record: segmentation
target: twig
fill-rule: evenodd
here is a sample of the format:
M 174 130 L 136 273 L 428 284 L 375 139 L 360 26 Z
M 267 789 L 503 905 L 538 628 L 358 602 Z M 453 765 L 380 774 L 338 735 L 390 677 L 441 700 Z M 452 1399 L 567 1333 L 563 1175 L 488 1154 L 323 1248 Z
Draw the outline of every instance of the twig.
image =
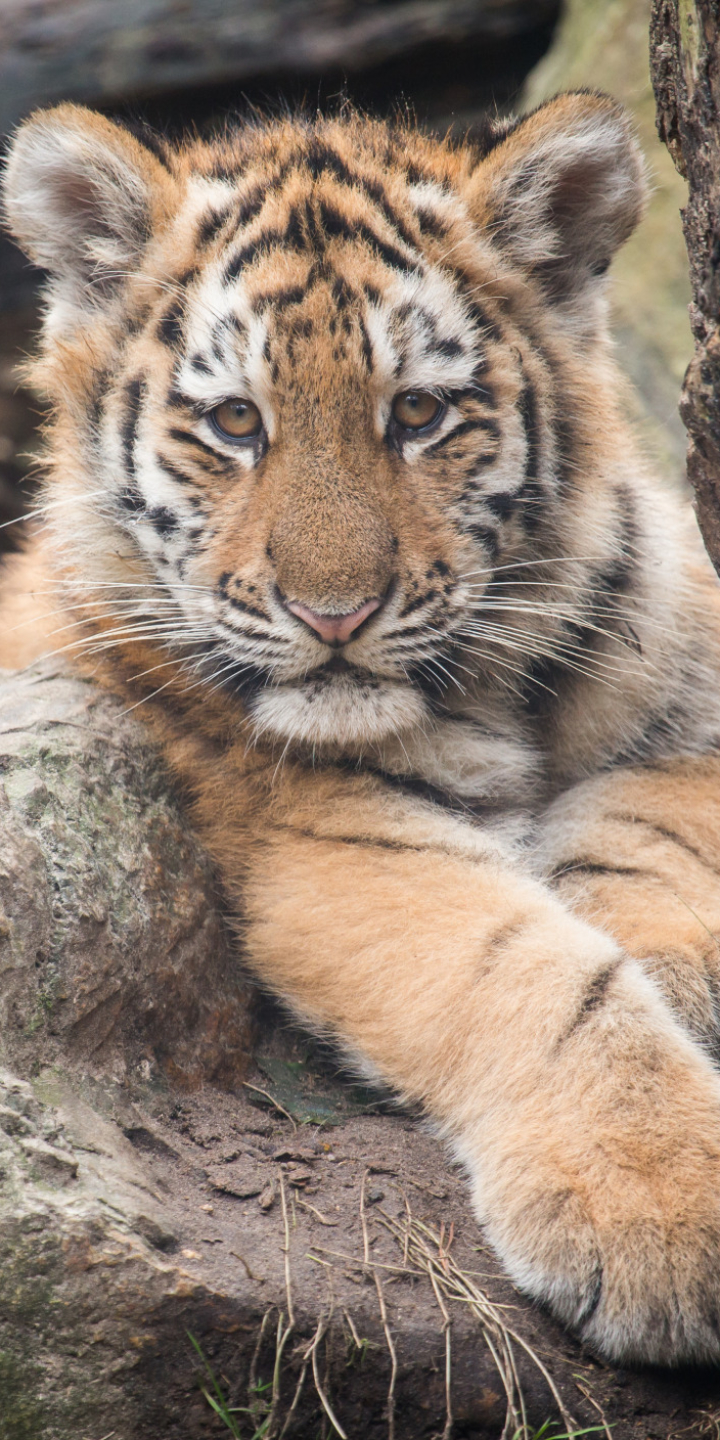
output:
M 263 1283 L 264 1277 L 256 1276 L 252 1271 L 247 1261 L 242 1254 L 232 1249 L 228 1251 L 232 1256 L 240 1261 L 244 1268 L 249 1279 L 254 1282 Z
M 326 1395 L 319 1376 L 317 1360 L 318 1347 L 327 1330 L 328 1320 L 321 1318 L 311 1344 L 306 1353 L 305 1359 L 311 1359 L 314 1380 L 318 1397 L 333 1427 L 342 1440 L 348 1440 L 346 1433 L 334 1413 Z
M 257 1392 L 257 1368 L 260 1354 L 268 1322 L 274 1308 L 273 1305 L 264 1313 L 250 1366 L 248 1382 L 248 1390 L 249 1404 L 253 1401 Z
M 382 1324 L 391 1361 L 391 1374 L 387 1400 L 388 1440 L 395 1440 L 395 1390 L 397 1375 L 397 1356 L 389 1325 L 382 1283 L 377 1269 L 373 1268 L 373 1276 L 376 1288 Z M 369 1171 L 365 1170 L 361 1184 L 360 1199 L 360 1214 L 363 1238 L 365 1264 L 370 1268 L 369 1253 L 369 1241 L 365 1205 L 365 1187 Z
M 369 1267 L 370 1263 L 370 1255 L 369 1234 L 367 1224 L 364 1195 L 366 1181 L 370 1171 L 366 1169 L 362 1178 L 360 1196 L 360 1216 L 363 1240 L 363 1256 L 364 1264 Z
M 310 1249 L 316 1250 L 359 1268 L 366 1268 L 370 1270 L 378 1269 L 391 1271 L 399 1275 L 406 1275 L 417 1278 L 426 1278 L 426 1269 L 408 1269 L 403 1265 L 397 1265 L 387 1262 L 382 1262 L 372 1259 L 360 1259 L 345 1252 L 340 1252 L 314 1242 Z
M 288 1314 L 288 1326 L 283 1328 L 284 1314 L 280 1313 L 277 1330 L 275 1360 L 273 1372 L 271 1405 L 264 1434 L 267 1440 L 272 1440 L 281 1398 L 282 1364 L 282 1357 L 289 1338 L 293 1332 L 295 1321 L 292 1294 L 290 1266 L 290 1240 L 286 1198 L 283 1174 L 279 1172 L 280 1193 L 284 1227 L 284 1242 L 282 1246 L 284 1254 L 285 1283 Z
M 449 1254 L 449 1246 L 443 1244 L 444 1238 L 409 1213 L 404 1227 L 384 1211 L 380 1211 L 381 1221 L 403 1248 L 404 1254 L 431 1279 L 447 1299 L 466 1304 L 479 1320 L 483 1337 L 496 1366 L 506 1394 L 507 1410 L 501 1440 L 507 1440 L 518 1431 L 523 1440 L 527 1440 L 529 1432 L 523 1392 L 517 1369 L 513 1346 L 518 1344 L 542 1375 L 568 1432 L 575 1432 L 576 1425 L 561 1396 L 555 1383 L 536 1351 L 516 1332 L 505 1323 L 501 1311 Z
M 343 1315 L 347 1323 L 350 1330 L 354 1345 L 359 1351 L 362 1347 L 361 1342 L 349 1311 L 344 1310 Z
M 451 1440 L 453 1426 L 451 1381 L 452 1377 L 451 1346 L 451 1331 L 452 1321 L 439 1289 L 435 1276 L 431 1272 L 430 1277 L 437 1302 L 443 1316 L 443 1329 L 445 1337 L 446 1353 L 445 1381 L 446 1401 L 446 1418 L 441 1440 Z
M 243 1085 L 266 1098 L 283 1116 L 289 1120 L 296 1132 L 298 1128 L 297 1123 L 289 1112 L 268 1092 L 264 1089 L 255 1085 L 245 1081 Z
M 278 1440 L 283 1440 L 288 1430 L 290 1423 L 299 1403 L 304 1386 L 309 1364 L 309 1353 L 304 1358 L 300 1374 L 291 1405 L 288 1411 L 282 1428 L 279 1433 Z
M 284 1243 L 283 1247 L 285 1263 L 285 1280 L 289 1325 L 292 1329 L 295 1323 L 291 1289 L 290 1262 L 290 1239 L 286 1196 L 283 1173 L 279 1171 L 279 1180 L 284 1229 Z
M 599 1402 L 594 1398 L 591 1392 L 585 1384 L 575 1376 L 576 1386 L 580 1392 L 599 1414 L 605 1434 L 607 1440 L 613 1440 L 612 1433 L 607 1423 L 606 1417 L 603 1409 Z
M 308 1202 L 303 1200 L 298 1197 L 295 1202 L 297 1206 L 315 1215 L 321 1224 L 328 1227 L 336 1227 L 339 1222 L 334 1219 L 329 1219 L 325 1216 L 315 1207 Z

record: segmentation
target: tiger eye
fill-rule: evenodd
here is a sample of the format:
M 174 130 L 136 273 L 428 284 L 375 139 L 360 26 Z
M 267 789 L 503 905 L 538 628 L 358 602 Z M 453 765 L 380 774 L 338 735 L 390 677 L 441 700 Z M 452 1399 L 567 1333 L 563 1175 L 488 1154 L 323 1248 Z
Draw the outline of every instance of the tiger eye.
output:
M 422 430 L 438 419 L 444 408 L 443 404 L 433 393 L 418 391 L 407 391 L 396 396 L 392 408 L 392 415 L 397 424 L 408 430 Z
M 219 432 L 231 440 L 256 437 L 262 429 L 262 418 L 258 408 L 253 402 L 242 399 L 231 399 L 220 404 L 211 413 L 212 421 Z

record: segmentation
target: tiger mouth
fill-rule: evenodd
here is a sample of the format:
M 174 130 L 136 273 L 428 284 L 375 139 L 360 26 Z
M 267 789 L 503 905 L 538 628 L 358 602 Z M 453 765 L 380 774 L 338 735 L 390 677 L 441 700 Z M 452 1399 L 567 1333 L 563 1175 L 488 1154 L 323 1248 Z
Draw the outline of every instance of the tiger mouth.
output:
M 288 692 L 293 690 L 316 694 L 340 687 L 367 691 L 381 686 L 383 678 L 366 669 L 353 664 L 342 656 L 335 654 L 330 659 L 308 672 L 280 680 L 274 677 L 271 669 L 239 664 L 237 674 L 231 672 L 224 678 L 222 688 L 229 694 L 249 704 L 262 691 Z

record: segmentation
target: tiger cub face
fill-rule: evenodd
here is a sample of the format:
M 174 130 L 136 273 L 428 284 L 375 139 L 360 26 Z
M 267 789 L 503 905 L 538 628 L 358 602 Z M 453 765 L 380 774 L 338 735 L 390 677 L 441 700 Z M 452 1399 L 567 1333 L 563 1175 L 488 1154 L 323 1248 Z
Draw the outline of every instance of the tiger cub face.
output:
M 603 348 L 602 277 L 612 254 L 636 223 L 643 200 L 642 165 L 625 117 L 608 98 L 584 94 L 561 97 L 523 121 L 489 126 L 484 143 L 457 146 L 362 118 L 274 121 L 240 127 L 213 141 L 148 147 L 118 125 L 69 105 L 32 118 L 17 135 L 6 174 L 6 212 L 22 245 L 50 273 L 43 378 L 59 406 L 54 453 L 73 507 L 58 507 L 55 527 L 69 585 L 88 625 L 118 631 L 117 649 L 176 657 L 188 676 L 223 691 L 258 730 L 281 740 L 355 748 L 424 724 L 439 695 L 458 705 L 537 652 L 539 620 L 524 614 L 506 640 L 505 661 L 484 648 L 472 616 L 501 573 L 525 566 L 526 585 L 548 578 L 553 560 L 588 551 L 579 515 L 593 511 L 599 551 L 617 549 L 617 514 L 593 475 L 613 446 L 616 423 Z

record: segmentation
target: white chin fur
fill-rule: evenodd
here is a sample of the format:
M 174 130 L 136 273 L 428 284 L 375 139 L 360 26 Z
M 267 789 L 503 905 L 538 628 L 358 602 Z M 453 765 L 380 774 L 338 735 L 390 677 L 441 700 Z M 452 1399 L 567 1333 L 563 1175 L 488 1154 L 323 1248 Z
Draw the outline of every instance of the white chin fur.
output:
M 271 687 L 260 691 L 252 706 L 252 717 L 259 733 L 315 745 L 355 747 L 418 727 L 427 721 L 427 712 L 422 697 L 408 687 L 387 682 L 367 686 L 352 681 L 336 680 L 332 684 L 319 686 L 315 684 Z

